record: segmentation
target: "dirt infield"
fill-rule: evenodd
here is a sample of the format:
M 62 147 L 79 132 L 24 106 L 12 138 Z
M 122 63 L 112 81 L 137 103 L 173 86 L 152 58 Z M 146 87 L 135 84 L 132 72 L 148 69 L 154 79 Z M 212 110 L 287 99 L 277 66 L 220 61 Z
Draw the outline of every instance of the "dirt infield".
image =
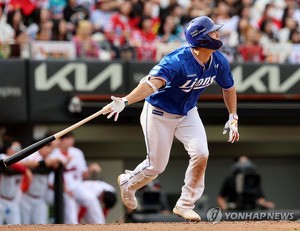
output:
M 216 224 L 206 222 L 194 223 L 125 223 L 121 223 L 101 225 L 6 225 L 0 226 L 0 231 L 44 231 L 42 230 L 51 231 L 116 231 L 114 230 L 123 231 L 147 231 L 151 230 L 155 231 L 159 230 L 160 231 L 197 231 L 201 230 L 210 231 L 214 230 L 223 231 L 240 231 L 238 230 L 247 231 L 253 230 L 258 231 L 275 231 L 279 230 L 286 231 L 295 231 L 300 230 L 300 222 L 292 221 L 287 222 L 271 221 L 252 221 L 250 222 L 220 222 Z

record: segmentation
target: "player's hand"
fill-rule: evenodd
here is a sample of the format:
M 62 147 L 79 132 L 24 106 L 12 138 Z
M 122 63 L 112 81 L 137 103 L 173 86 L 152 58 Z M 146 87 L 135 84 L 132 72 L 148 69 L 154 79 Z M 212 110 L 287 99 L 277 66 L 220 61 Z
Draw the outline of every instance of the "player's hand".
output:
M 89 172 L 94 173 L 100 173 L 102 171 L 101 166 L 97 163 L 91 163 L 88 167 Z
M 223 134 L 227 134 L 225 133 L 229 132 L 229 135 L 228 142 L 234 143 L 234 142 L 239 140 L 238 125 L 238 115 L 236 114 L 231 114 L 230 113 L 228 122 L 226 122 L 226 123 L 223 130 Z
M 107 118 L 110 119 L 114 114 L 114 121 L 117 121 L 119 114 L 125 107 L 127 103 L 127 99 L 126 98 L 122 98 L 111 96 L 112 102 L 103 108 L 103 113 L 101 114 L 105 115 L 108 114 Z

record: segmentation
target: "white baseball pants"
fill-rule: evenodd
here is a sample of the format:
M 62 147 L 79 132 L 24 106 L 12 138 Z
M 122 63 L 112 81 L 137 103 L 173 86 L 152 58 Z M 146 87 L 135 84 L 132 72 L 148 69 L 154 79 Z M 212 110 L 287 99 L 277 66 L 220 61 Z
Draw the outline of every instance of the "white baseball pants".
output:
M 185 174 L 184 185 L 182 188 L 181 195 L 176 205 L 188 209 L 193 209 L 197 200 L 202 196 L 204 189 L 204 183 L 205 171 L 209 154 L 206 133 L 202 122 L 200 118 L 196 107 L 190 110 L 187 116 L 183 116 L 171 114 L 154 107 L 147 102 L 145 102 L 140 118 L 142 127 L 144 134 L 147 151 L 147 158 L 135 168 L 134 172 L 139 172 L 143 171 L 145 175 L 152 176 L 162 173 L 165 169 L 168 163 L 174 136 L 180 141 L 182 142 L 190 158 L 188 166 Z

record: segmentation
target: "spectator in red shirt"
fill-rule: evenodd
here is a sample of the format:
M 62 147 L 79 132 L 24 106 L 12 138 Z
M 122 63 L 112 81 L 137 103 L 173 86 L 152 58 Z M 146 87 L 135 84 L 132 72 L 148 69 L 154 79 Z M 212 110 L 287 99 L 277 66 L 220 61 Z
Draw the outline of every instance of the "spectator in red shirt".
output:
M 105 31 L 106 35 L 108 39 L 114 46 L 119 47 L 123 45 L 128 42 L 129 36 L 131 31 L 130 18 L 132 11 L 132 3 L 128 0 L 126 0 L 120 7 L 118 12 L 114 13 L 111 17 L 111 21 L 110 21 L 112 29 L 111 31 Z
M 139 29 L 137 29 L 133 31 L 130 39 L 130 43 L 136 50 L 138 60 L 153 60 L 155 59 L 156 51 L 156 44 L 155 46 L 156 39 L 156 35 L 152 30 L 152 19 L 149 17 L 145 17 L 141 20 Z
M 258 22 L 258 26 L 260 29 L 263 25 L 262 24 L 267 21 L 269 21 L 271 22 L 273 27 L 278 31 L 282 26 L 281 22 L 280 20 L 276 18 L 276 9 L 274 5 L 275 4 L 269 3 L 267 5 L 266 3 L 265 10 L 264 8 L 263 14 L 261 18 Z
M 114 13 L 111 17 L 110 22 L 106 23 L 110 23 L 111 29 L 112 30 L 108 30 L 104 31 L 105 35 L 107 39 L 110 44 L 111 48 L 115 53 L 115 55 L 114 55 L 116 59 L 121 58 L 123 50 L 128 50 L 130 49 L 129 44 L 129 37 L 132 30 L 133 24 L 132 25 L 133 15 L 133 8 L 132 4 L 130 0 L 125 0 L 121 6 L 119 7 L 119 11 Z

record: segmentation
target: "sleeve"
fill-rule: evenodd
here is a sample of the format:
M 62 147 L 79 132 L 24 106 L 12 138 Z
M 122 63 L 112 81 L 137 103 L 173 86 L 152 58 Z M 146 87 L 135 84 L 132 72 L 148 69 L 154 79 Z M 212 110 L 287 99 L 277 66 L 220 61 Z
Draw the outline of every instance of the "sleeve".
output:
M 21 173 L 25 173 L 27 168 L 27 167 L 20 163 L 14 163 L 16 164 L 12 164 L 9 168 L 10 168 L 16 171 Z
M 164 57 L 160 62 L 160 63 L 156 65 L 150 70 L 149 75 L 150 76 L 155 77 L 159 77 L 163 79 L 167 82 L 171 82 L 178 72 L 178 68 L 180 65 L 175 61 L 174 63 L 174 60 L 167 57 Z
M 220 59 L 221 63 L 220 67 L 219 72 L 215 80 L 216 80 L 217 84 L 224 89 L 228 89 L 234 86 L 234 82 L 233 77 L 231 72 L 231 68 L 229 63 L 227 59 L 222 55 L 220 53 L 221 57 Z

